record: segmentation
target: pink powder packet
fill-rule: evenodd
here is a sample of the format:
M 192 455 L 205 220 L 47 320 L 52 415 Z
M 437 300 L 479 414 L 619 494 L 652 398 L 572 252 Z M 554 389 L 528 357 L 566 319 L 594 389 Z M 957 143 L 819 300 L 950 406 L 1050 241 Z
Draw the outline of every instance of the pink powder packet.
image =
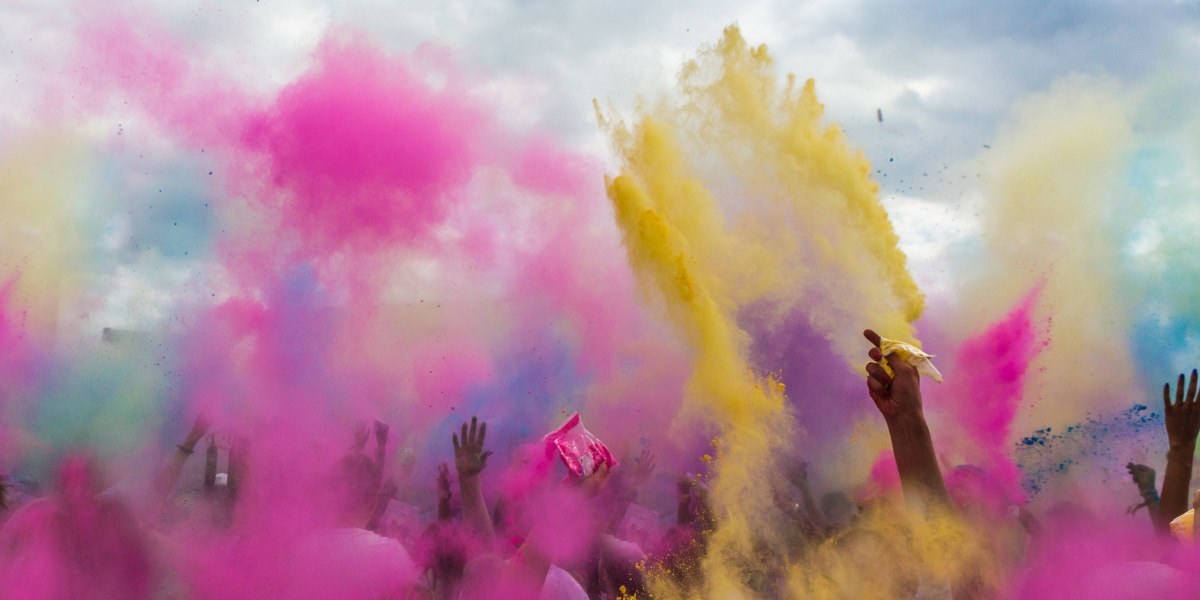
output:
M 547 445 L 547 450 L 556 449 L 562 461 L 569 471 L 568 479 L 577 480 L 590 475 L 602 464 L 607 463 L 610 469 L 618 465 L 609 450 L 602 442 L 582 425 L 579 413 L 575 412 L 561 427 L 545 436 L 542 441 Z

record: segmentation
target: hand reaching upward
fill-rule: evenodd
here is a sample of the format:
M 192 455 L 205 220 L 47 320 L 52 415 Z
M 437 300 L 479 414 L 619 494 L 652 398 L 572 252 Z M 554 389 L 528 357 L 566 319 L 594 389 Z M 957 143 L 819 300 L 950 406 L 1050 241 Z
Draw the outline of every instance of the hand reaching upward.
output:
M 640 486 L 644 485 L 650 478 L 656 466 L 654 453 L 648 449 L 643 449 L 638 459 L 636 459 L 636 465 L 633 476 L 634 484 Z
M 922 416 L 922 403 L 919 382 L 919 376 L 917 370 L 895 354 L 884 357 L 879 347 L 881 342 L 880 336 L 871 330 L 866 330 L 863 335 L 876 347 L 869 349 L 868 356 L 872 361 L 865 366 L 869 376 L 867 381 L 869 394 L 884 418 L 889 421 L 912 416 Z M 886 359 L 895 376 L 889 376 L 878 361 Z
M 493 452 L 482 450 L 486 433 L 486 422 L 477 424 L 477 417 L 473 416 L 471 420 L 469 431 L 466 423 L 462 424 L 461 437 L 462 442 L 457 434 L 452 434 L 454 449 L 456 469 L 460 478 L 478 475 L 486 466 L 487 459 Z
M 1165 384 L 1163 389 L 1164 409 L 1164 419 L 1170 445 L 1173 448 L 1191 445 L 1194 446 L 1197 436 L 1200 431 L 1200 402 L 1197 402 L 1197 370 L 1193 369 L 1185 397 L 1184 390 L 1184 375 L 1180 373 L 1176 388 L 1174 404 L 1170 398 L 1170 384 Z

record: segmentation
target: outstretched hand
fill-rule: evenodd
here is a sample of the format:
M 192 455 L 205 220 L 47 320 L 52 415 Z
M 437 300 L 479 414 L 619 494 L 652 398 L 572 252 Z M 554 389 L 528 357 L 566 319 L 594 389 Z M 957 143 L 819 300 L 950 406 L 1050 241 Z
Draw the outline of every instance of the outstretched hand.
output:
M 1157 494 L 1156 487 L 1156 473 L 1154 469 L 1142 464 L 1136 464 L 1129 462 L 1126 467 L 1134 482 L 1138 487 L 1139 493 L 1144 494 L 1154 490 Z
M 487 459 L 493 452 L 482 450 L 486 433 L 486 422 L 477 424 L 477 417 L 473 416 L 471 420 L 469 431 L 466 423 L 462 424 L 461 436 L 462 444 L 457 433 L 452 435 L 454 449 L 456 469 L 461 479 L 477 475 L 485 468 Z
M 636 459 L 636 466 L 634 470 L 633 477 L 635 485 L 642 486 L 647 482 L 654 471 L 656 466 L 654 453 L 648 449 L 643 449 L 640 454 L 639 458 Z
M 386 446 L 388 438 L 389 428 L 389 424 L 376 420 L 374 422 L 374 434 L 376 442 L 379 446 Z
M 1165 384 L 1163 389 L 1164 409 L 1164 420 L 1171 448 L 1179 448 L 1194 447 L 1198 433 L 1200 433 L 1200 402 L 1197 402 L 1197 370 L 1193 369 L 1186 395 L 1184 393 L 1184 375 L 1180 373 L 1176 388 L 1174 404 L 1170 398 L 1170 384 Z
M 870 329 L 864 331 L 864 337 L 875 346 L 869 350 L 868 355 L 872 361 L 866 365 L 868 390 L 871 397 L 882 415 L 888 421 L 911 416 L 922 416 L 922 403 L 917 370 L 895 354 L 884 357 L 880 349 L 881 337 Z M 895 375 L 890 377 L 878 362 L 885 359 Z

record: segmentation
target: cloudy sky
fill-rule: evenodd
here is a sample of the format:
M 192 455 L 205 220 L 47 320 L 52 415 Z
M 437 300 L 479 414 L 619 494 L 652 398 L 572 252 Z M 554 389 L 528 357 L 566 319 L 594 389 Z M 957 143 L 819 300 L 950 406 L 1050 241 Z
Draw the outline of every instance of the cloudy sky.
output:
M 133 1 L 98 4 L 154 20 L 197 55 L 221 64 L 248 85 L 265 91 L 282 86 L 306 68 L 313 47 L 333 28 L 358 29 L 383 46 L 407 53 L 427 43 L 445 48 L 466 68 L 488 72 L 508 120 L 554 130 L 572 145 L 602 156 L 608 151 L 595 123 L 591 100 L 607 102 L 628 114 L 639 99 L 669 93 L 679 66 L 703 45 L 717 41 L 723 28 L 737 22 L 750 44 L 766 44 L 783 72 L 814 78 L 830 119 L 840 124 L 878 169 L 877 177 L 919 281 L 931 288 L 941 285 L 933 265 L 946 245 L 973 232 L 972 216 L 979 191 L 967 176 L 986 160 L 988 146 L 1016 102 L 1075 72 L 1110 77 L 1138 104 L 1138 133 L 1193 145 L 1200 87 L 1200 2 L 1163 0 L 956 2 L 941 0 L 740 1 L 550 0 L 417 1 L 371 0 L 328 2 L 313 0 L 181 0 L 169 2 Z M 62 79 L 67 50 L 90 2 L 47 0 L 1 0 L 0 11 L 0 150 L 8 150 L 29 130 L 44 126 L 44 93 Z M 130 288 L 120 293 L 161 293 L 185 277 L 179 272 L 139 292 Z

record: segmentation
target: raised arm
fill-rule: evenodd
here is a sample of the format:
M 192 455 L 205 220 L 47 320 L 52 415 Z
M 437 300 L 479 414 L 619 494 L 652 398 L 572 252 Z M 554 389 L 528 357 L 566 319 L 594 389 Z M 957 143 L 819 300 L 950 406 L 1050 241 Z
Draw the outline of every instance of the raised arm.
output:
M 1189 487 L 1197 436 L 1200 431 L 1200 406 L 1197 402 L 1197 371 L 1193 369 L 1185 397 L 1184 392 L 1184 375 L 1179 375 L 1175 393 L 1175 402 L 1171 403 L 1169 383 L 1164 385 L 1163 391 L 1164 409 L 1164 420 L 1168 436 L 1169 447 L 1158 516 L 1155 528 L 1165 535 L 1169 535 L 1169 525 L 1171 521 L 1186 511 L 1188 506 L 1187 494 Z
M 866 365 L 868 391 L 887 424 L 903 490 L 907 496 L 914 496 L 923 500 L 928 508 L 950 508 L 950 498 L 938 465 L 929 429 L 924 417 L 918 372 L 894 354 L 885 357 L 894 374 L 890 378 L 878 361 L 885 359 L 879 349 L 880 336 L 871 330 L 865 330 L 864 335 L 874 346 L 868 354 L 872 361 Z
M 612 517 L 609 523 L 608 531 L 615 534 L 628 511 L 629 506 L 637 500 L 638 495 L 648 482 L 656 467 L 655 456 L 653 452 L 648 449 L 643 449 L 638 458 L 633 460 L 636 464 L 632 475 L 621 495 L 616 500 L 612 510 Z
M 389 425 L 377 420 L 374 423 L 374 435 L 376 440 L 375 457 L 377 467 L 381 473 L 385 465 L 386 447 L 388 439 Z
M 1152 525 L 1157 531 L 1159 526 L 1160 498 L 1156 486 L 1156 474 L 1155 470 L 1145 465 L 1129 462 L 1126 467 L 1138 489 L 1143 501 L 1128 508 L 1126 513 L 1136 514 L 1137 510 L 1146 507 L 1150 515 Z
M 152 490 L 155 512 L 162 507 L 171 491 L 175 486 L 188 459 L 194 451 L 196 445 L 208 431 L 210 424 L 205 413 L 201 411 L 197 416 L 190 431 L 184 441 L 176 447 L 176 451 L 171 455 L 167 462 L 155 477 Z
M 489 549 L 494 541 L 494 531 L 492 522 L 482 494 L 480 474 L 485 467 L 487 459 L 493 452 L 482 450 L 486 433 L 486 422 L 477 424 L 477 417 L 473 416 L 469 428 L 465 422 L 461 427 L 462 444 L 457 434 L 452 434 L 456 468 L 459 477 L 460 497 L 464 521 Z
M 445 462 L 438 466 L 437 487 L 437 520 L 443 522 L 450 521 L 452 518 L 451 499 L 452 495 L 449 477 L 449 467 Z

